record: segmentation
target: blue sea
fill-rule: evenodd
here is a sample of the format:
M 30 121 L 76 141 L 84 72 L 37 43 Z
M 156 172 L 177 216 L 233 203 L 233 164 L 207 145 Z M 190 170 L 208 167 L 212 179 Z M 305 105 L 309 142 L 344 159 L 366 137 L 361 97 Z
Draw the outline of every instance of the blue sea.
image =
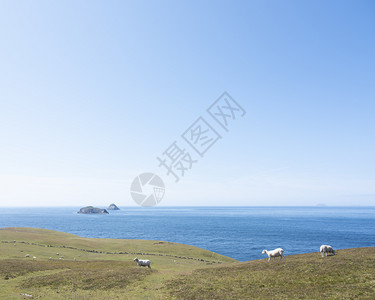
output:
M 154 208 L 122 207 L 120 211 L 110 211 L 110 215 L 90 215 L 76 214 L 80 207 L 63 207 L 53 208 L 0 208 L 0 227 L 34 227 L 62 231 L 85 237 L 160 240 L 188 244 L 206 249 L 243 261 L 263 258 L 260 252 L 264 249 L 284 248 L 286 255 L 313 252 L 318 252 L 321 244 L 330 244 L 336 249 L 359 247 L 375 246 L 375 207 L 158 207 Z

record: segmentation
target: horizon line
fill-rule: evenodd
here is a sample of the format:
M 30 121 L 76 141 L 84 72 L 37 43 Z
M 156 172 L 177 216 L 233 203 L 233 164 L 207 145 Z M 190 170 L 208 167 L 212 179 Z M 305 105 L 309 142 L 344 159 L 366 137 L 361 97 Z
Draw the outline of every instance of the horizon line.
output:
M 115 204 L 119 207 L 134 208 L 142 208 L 146 209 L 155 208 L 186 207 L 243 207 L 374 207 L 375 209 L 375 205 L 319 205 L 214 205 L 216 206 L 210 205 L 185 205 L 163 206 L 152 206 L 146 207 L 134 205 L 132 206 L 126 205 L 124 206 Z M 41 205 L 34 206 L 0 206 L 0 208 L 57 208 L 82 207 L 86 206 L 72 205 L 47 206 Z M 107 207 L 110 205 L 91 205 L 89 206 L 102 207 Z

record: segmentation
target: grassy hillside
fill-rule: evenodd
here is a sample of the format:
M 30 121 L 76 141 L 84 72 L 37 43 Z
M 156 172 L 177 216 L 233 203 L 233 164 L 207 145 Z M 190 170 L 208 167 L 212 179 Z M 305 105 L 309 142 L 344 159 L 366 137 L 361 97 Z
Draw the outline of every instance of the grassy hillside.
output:
M 75 235 L 43 229 L 27 228 L 5 228 L 0 230 L 0 299 L 20 299 L 20 294 L 24 293 L 47 299 L 102 299 L 159 298 L 170 293 L 162 288 L 165 282 L 179 275 L 191 273 L 193 270 L 219 264 L 236 262 L 236 260 L 202 249 L 192 246 L 161 241 L 102 239 L 83 238 Z M 133 261 L 134 257 L 150 259 L 152 263 L 152 270 L 143 268 L 139 270 Z M 30 257 L 26 258 L 27 253 Z
M 346 298 L 375 299 L 375 248 L 366 248 L 339 250 L 336 255 L 322 259 L 318 253 L 287 256 L 287 262 L 260 260 L 240 263 L 230 258 L 202 249 L 187 245 L 157 241 L 107 239 L 88 239 L 65 233 L 41 229 L 25 228 L 0 228 L 0 299 L 16 299 L 29 298 L 20 294 L 32 294 L 33 298 L 50 299 L 254 299 L 295 298 L 314 299 L 341 299 Z M 152 269 L 138 269 L 132 259 L 136 257 L 145 258 L 152 260 Z
M 282 298 L 299 299 L 375 299 L 375 248 L 358 248 L 352 249 L 338 250 L 336 256 L 321 257 L 319 253 L 315 253 L 287 256 L 287 261 L 272 261 L 268 263 L 264 260 L 260 260 L 198 270 L 187 276 L 183 276 L 168 283 L 170 293 L 177 298 L 194 299 L 278 299 Z

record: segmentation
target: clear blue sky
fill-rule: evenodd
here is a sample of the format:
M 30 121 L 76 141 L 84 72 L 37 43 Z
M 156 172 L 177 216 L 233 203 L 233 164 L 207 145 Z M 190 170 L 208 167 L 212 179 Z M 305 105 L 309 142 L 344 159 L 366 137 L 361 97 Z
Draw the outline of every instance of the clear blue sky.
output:
M 375 199 L 375 90 L 375 1 L 93 1 L 0 1 L 0 206 L 106 205 L 113 202 L 121 206 L 136 204 L 130 199 L 129 186 L 136 175 L 146 171 L 158 173 L 166 183 L 166 196 L 159 205 L 314 205 L 321 202 L 330 205 L 375 205 Z M 234 121 L 228 133 L 221 131 L 223 138 L 209 150 L 177 184 L 155 160 L 176 140 L 182 143 L 180 135 L 200 116 L 207 116 L 205 111 L 225 90 L 246 109 L 246 116 Z

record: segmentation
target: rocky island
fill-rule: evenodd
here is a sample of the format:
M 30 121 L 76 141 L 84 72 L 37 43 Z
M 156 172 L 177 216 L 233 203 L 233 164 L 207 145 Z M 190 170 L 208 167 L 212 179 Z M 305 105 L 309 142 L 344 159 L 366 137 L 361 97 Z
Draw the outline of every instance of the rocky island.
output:
M 112 205 L 111 203 L 107 209 L 108 210 L 120 210 L 120 208 L 118 208 L 113 202 Z
M 106 209 L 102 209 L 91 206 L 87 206 L 87 207 L 82 208 L 76 213 L 85 214 L 109 214 L 107 210 Z

